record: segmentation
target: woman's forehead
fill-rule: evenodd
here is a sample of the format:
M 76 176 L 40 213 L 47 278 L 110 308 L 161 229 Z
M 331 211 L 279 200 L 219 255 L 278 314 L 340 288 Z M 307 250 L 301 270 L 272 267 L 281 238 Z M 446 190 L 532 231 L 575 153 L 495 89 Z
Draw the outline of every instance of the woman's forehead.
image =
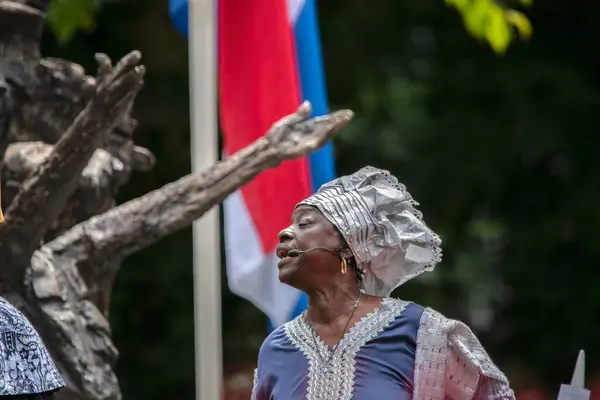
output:
M 320 214 L 319 210 L 316 207 L 308 205 L 302 204 L 297 206 L 294 210 L 292 214 L 292 218 L 298 217 L 304 214 L 309 214 L 307 213 L 316 214 Z

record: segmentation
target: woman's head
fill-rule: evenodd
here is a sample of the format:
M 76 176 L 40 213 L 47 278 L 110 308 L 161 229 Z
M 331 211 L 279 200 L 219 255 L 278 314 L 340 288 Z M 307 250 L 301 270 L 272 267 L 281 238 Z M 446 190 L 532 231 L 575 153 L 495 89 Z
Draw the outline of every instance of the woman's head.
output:
M 292 214 L 290 226 L 279 232 L 279 244 L 276 251 L 280 259 L 278 267 L 280 281 L 305 291 L 343 282 L 350 283 L 358 283 L 356 272 L 353 268 L 356 264 L 352 253 L 342 236 L 337 229 L 316 207 L 299 204 Z M 287 257 L 289 250 L 307 250 L 314 249 L 313 251 L 305 252 L 297 257 Z M 343 266 L 344 262 L 347 266 L 345 272 Z
M 403 186 L 389 172 L 371 167 L 366 167 L 351 175 L 338 178 L 322 186 L 317 193 L 299 203 L 293 213 L 291 226 L 280 233 L 280 244 L 278 251 L 284 250 L 281 255 L 286 255 L 289 248 L 304 250 L 316 247 L 322 247 L 332 250 L 334 254 L 319 250 L 305 253 L 295 259 L 285 258 L 281 261 L 280 280 L 302 290 L 309 290 L 315 285 L 326 285 L 328 280 L 339 279 L 341 257 L 355 263 L 358 269 L 364 272 L 365 289 L 368 294 L 383 296 L 389 295 L 394 288 L 425 271 L 430 271 L 441 258 L 440 239 L 423 222 L 421 213 L 414 208 L 417 204 Z M 351 271 L 354 280 L 357 276 Z

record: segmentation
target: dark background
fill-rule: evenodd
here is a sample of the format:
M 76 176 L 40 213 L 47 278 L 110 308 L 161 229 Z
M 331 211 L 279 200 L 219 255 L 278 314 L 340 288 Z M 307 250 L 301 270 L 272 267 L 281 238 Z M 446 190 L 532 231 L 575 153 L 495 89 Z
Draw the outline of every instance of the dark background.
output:
M 321 32 L 331 109 L 352 108 L 358 117 L 335 141 L 338 174 L 348 174 L 368 163 L 394 172 L 420 203 L 428 224 L 444 238 L 444 260 L 433 274 L 424 275 L 398 289 L 395 295 L 423 304 L 470 324 L 519 392 L 535 386 L 547 391 L 545 398 L 556 398 L 559 384 L 570 380 L 578 349 L 586 349 L 588 386 L 600 375 L 600 287 L 598 283 L 600 206 L 599 122 L 600 104 L 598 39 L 600 2 L 537 1 L 527 13 L 535 27 L 531 41 L 515 41 L 503 56 L 467 34 L 458 13 L 439 0 L 329 0 L 319 2 Z M 111 321 L 121 357 L 117 368 L 126 399 L 194 399 L 193 309 L 191 228 L 128 258 L 118 277 L 111 308 Z M 103 5 L 96 17 L 96 29 L 90 33 L 78 32 L 69 43 L 59 46 L 52 32 L 45 32 L 44 55 L 72 59 L 94 73 L 93 54 L 102 50 L 115 60 L 134 48 L 142 51 L 147 68 L 146 83 L 134 111 L 140 123 L 135 140 L 155 152 L 158 163 L 153 172 L 136 175 L 120 195 L 122 202 L 190 173 L 187 42 L 170 24 L 167 0 L 124 0 Z M 224 363 L 229 386 L 248 390 L 243 378 L 253 369 L 258 348 L 266 334 L 266 319 L 254 306 L 230 293 L 223 274 L 223 323 Z

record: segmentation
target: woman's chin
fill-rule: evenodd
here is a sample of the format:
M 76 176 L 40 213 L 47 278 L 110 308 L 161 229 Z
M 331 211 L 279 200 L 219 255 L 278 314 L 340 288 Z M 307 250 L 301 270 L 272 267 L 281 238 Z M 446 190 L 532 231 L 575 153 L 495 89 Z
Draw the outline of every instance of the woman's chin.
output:
M 281 268 L 279 268 L 278 275 L 279 282 L 295 287 L 294 283 L 295 277 L 297 270 L 295 267 L 291 266 L 285 266 Z

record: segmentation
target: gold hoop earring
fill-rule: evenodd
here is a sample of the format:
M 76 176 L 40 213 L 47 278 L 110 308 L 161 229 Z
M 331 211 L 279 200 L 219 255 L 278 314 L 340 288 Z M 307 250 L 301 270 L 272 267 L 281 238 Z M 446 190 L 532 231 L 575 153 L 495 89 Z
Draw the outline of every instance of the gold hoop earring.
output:
M 347 260 L 344 258 L 342 258 L 341 265 L 341 272 L 342 274 L 346 274 L 347 270 Z

